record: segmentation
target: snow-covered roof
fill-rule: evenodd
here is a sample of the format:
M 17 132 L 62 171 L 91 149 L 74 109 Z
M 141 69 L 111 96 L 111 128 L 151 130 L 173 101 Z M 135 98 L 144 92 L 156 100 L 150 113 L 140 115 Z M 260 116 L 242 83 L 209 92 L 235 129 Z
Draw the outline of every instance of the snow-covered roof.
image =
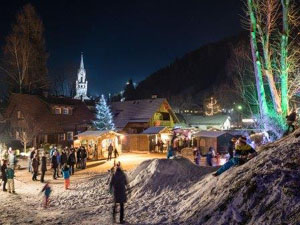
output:
M 159 126 L 155 127 L 150 127 L 142 132 L 142 134 L 158 134 L 166 129 L 166 127 L 162 126 Z
M 218 137 L 224 134 L 226 134 L 226 132 L 220 131 L 201 131 L 196 133 L 192 136 L 199 137 Z
M 184 115 L 184 117 L 186 121 L 189 125 L 222 125 L 224 124 L 226 120 L 230 118 L 228 115 L 219 114 L 217 115 L 212 116 L 208 116 L 190 115 Z
M 138 100 L 119 102 L 112 102 L 111 105 L 111 110 L 114 117 L 114 121 L 115 127 L 119 129 L 123 129 L 128 123 L 138 122 L 141 123 L 141 122 L 145 123 L 149 122 L 152 117 L 154 114 L 161 106 L 164 102 L 168 104 L 165 98 L 157 98 L 155 99 L 148 99 Z M 177 122 L 177 118 L 174 113 L 174 115 L 172 115 Z
M 81 133 L 75 136 L 78 137 L 99 137 L 105 134 L 111 133 L 109 134 L 121 135 L 113 131 L 109 130 L 106 131 L 86 131 Z

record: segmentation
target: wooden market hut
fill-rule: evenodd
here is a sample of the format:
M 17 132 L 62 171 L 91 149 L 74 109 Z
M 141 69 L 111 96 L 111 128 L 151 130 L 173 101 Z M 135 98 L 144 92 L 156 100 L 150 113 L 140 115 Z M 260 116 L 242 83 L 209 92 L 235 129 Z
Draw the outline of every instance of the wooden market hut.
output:
M 132 151 L 146 151 L 150 152 L 159 151 L 158 146 L 158 142 L 161 140 L 163 143 L 163 150 L 165 151 L 167 147 L 167 142 L 171 140 L 172 134 L 171 129 L 167 127 L 162 126 L 159 126 L 155 127 L 151 127 L 145 130 L 140 134 L 129 134 L 125 135 L 122 141 L 122 149 L 129 152 Z
M 100 159 L 107 158 L 108 152 L 108 147 L 111 143 L 115 149 L 116 148 L 121 155 L 122 151 L 122 143 L 121 145 L 123 135 L 115 132 L 113 131 L 86 131 L 84 132 L 79 134 L 75 136 L 78 139 L 74 141 L 74 147 L 84 146 L 87 150 L 89 159 L 96 159 L 94 160 Z
M 201 154 L 205 155 L 208 151 L 209 147 L 214 147 L 215 151 L 222 154 L 227 153 L 227 149 L 230 141 L 233 137 L 234 136 L 226 132 L 220 131 L 201 131 L 193 135 L 194 141 L 195 139 L 197 143 L 197 147 L 200 147 L 201 153 Z

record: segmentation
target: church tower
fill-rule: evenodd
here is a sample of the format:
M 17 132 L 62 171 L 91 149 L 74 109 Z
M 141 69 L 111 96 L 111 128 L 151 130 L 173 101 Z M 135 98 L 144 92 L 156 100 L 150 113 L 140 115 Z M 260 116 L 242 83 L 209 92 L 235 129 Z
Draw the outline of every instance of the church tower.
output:
M 76 83 L 76 94 L 74 98 L 74 99 L 89 100 L 89 97 L 87 95 L 87 89 L 88 81 L 86 79 L 86 70 L 84 68 L 83 58 L 83 54 L 81 52 L 81 58 L 80 67 L 78 71 Z

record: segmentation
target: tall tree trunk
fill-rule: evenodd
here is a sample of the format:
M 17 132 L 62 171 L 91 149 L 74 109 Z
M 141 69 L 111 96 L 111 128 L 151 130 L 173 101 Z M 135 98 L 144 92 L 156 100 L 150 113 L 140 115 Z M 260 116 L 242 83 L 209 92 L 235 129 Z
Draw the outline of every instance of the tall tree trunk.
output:
M 257 47 L 256 30 L 256 18 L 254 14 L 253 6 L 253 2 L 252 0 L 248 0 L 248 7 L 250 15 L 250 23 L 251 21 L 250 28 L 250 39 L 251 49 L 254 67 L 256 83 L 256 86 L 259 104 L 261 118 L 263 119 L 267 116 L 268 112 L 268 108 L 266 100 L 266 96 L 263 82 L 262 71 L 262 65 L 260 61 L 260 54 Z
M 282 110 L 283 116 L 287 116 L 289 108 L 288 101 L 288 67 L 287 63 L 288 51 L 288 43 L 289 29 L 288 20 L 289 4 L 290 0 L 281 0 L 282 8 L 283 29 L 282 31 L 281 38 L 281 58 L 280 62 L 281 76 L 281 100 Z

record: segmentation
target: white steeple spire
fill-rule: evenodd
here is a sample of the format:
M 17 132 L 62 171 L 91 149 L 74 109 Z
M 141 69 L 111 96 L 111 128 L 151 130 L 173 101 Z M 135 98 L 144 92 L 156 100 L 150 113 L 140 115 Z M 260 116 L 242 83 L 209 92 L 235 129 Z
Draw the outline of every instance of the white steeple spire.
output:
M 81 56 L 80 69 L 84 69 L 83 55 L 83 52 L 81 52 Z
M 87 100 L 89 99 L 87 95 L 87 89 L 88 81 L 86 79 L 86 70 L 84 69 L 83 54 L 82 52 L 81 54 L 81 58 L 80 67 L 78 71 L 76 83 L 76 94 L 74 98 L 77 99 Z

